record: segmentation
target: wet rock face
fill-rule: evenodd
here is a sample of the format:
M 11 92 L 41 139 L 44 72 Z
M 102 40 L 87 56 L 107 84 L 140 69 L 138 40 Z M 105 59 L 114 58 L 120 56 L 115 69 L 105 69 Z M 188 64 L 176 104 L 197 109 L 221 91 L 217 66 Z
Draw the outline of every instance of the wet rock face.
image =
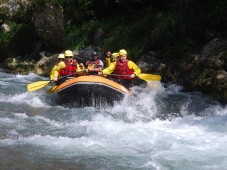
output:
M 45 52 L 40 52 L 39 55 L 40 55 L 39 58 L 41 58 L 37 61 L 33 60 L 25 59 L 22 57 L 9 58 L 4 61 L 2 66 L 7 72 L 19 74 L 27 74 L 31 72 L 33 72 L 39 75 L 44 76 L 49 76 L 50 73 L 54 65 L 56 64 L 57 60 L 57 54 L 51 56 L 47 56 Z
M 203 47 L 201 51 L 200 75 L 200 81 L 199 88 L 203 89 L 215 96 L 219 99 L 224 100 L 222 101 L 227 101 L 227 75 L 226 71 L 227 67 L 227 40 L 223 39 L 214 39 Z M 201 75 L 205 75 L 203 80 Z
M 215 39 L 208 43 L 201 49 L 200 53 L 195 54 L 190 56 L 187 61 L 181 62 L 179 70 L 181 70 L 178 76 L 178 81 L 185 87 L 192 90 L 198 90 L 206 93 L 227 104 L 227 75 L 226 71 L 227 67 L 227 40 L 221 39 Z
M 11 18 L 18 17 L 19 14 L 21 18 L 27 11 L 29 9 L 32 7 L 32 2 L 33 4 L 32 0 L 2 0 L 4 1 L 0 3 L 0 13 L 4 16 L 10 19 Z
M 95 47 L 91 46 L 90 46 L 86 48 L 77 52 L 76 53 L 75 57 L 78 62 L 81 63 L 81 62 L 85 64 L 86 62 L 87 61 L 91 59 L 91 52 L 95 51 L 98 52 Z M 98 53 L 99 57 L 99 59 L 101 59 L 101 55 L 102 54 Z
M 63 18 L 64 17 L 61 10 L 60 6 L 48 4 L 45 8 L 44 10 L 37 11 L 33 16 L 33 23 L 36 29 L 37 34 L 42 38 L 44 44 L 53 46 L 55 48 L 59 48 L 59 49 L 63 47 L 63 37 L 64 33 Z
M 211 94 L 213 95 L 219 99 L 225 102 L 226 104 L 227 102 L 227 72 L 223 70 L 219 70 L 219 71 L 214 72 L 212 76 L 211 77 L 211 84 L 209 85 L 211 90 L 212 90 L 213 93 Z
M 164 64 L 159 61 L 156 57 L 156 56 L 155 52 L 151 51 L 146 54 L 140 57 L 138 63 L 137 63 L 140 68 L 141 68 L 142 72 L 148 72 L 152 73 L 157 72 L 161 72 L 165 66 Z
M 219 69 L 223 68 L 226 64 L 227 56 L 226 58 L 227 50 L 227 40 L 221 39 L 214 39 L 203 47 L 201 51 L 201 63 L 208 67 L 210 67 L 214 68 Z
M 33 71 L 35 66 L 35 61 L 28 61 L 24 60 L 19 57 L 15 58 L 10 58 L 6 59 L 3 63 L 3 68 L 5 68 L 7 72 L 14 73 L 19 74 L 17 73 L 24 74 L 28 74 L 28 73 Z
M 57 55 L 58 57 L 57 53 L 56 55 L 49 56 L 51 57 L 45 55 L 45 52 L 41 52 L 40 55 L 42 56 L 40 60 L 35 64 L 34 71 L 36 74 L 44 76 L 49 76 L 50 73 L 54 65 L 56 64 L 57 60 Z

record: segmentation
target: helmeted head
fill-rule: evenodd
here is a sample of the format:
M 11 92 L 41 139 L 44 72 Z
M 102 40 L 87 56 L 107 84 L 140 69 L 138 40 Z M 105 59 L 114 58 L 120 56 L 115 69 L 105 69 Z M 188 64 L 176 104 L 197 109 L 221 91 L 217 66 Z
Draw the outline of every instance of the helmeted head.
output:
M 119 51 L 119 56 L 123 55 L 127 55 L 127 51 L 123 49 L 122 49 L 120 50 Z
M 97 60 L 98 56 L 98 53 L 94 51 L 94 52 L 91 53 L 91 58 L 93 61 Z
M 70 62 L 73 56 L 74 56 L 72 51 L 70 50 L 66 50 L 64 53 L 65 58 L 67 62 Z
M 115 52 L 116 53 L 113 53 L 111 57 L 111 61 L 114 62 L 118 60 L 119 58 L 119 53 Z
M 59 59 L 65 59 L 65 58 L 64 54 L 59 54 L 57 58 L 57 59 L 61 60 Z
M 66 50 L 64 53 L 65 58 L 69 57 L 73 57 L 74 55 L 72 51 L 70 50 Z
M 123 49 L 122 48 L 119 52 L 119 57 L 122 62 L 126 61 L 127 57 L 127 51 Z

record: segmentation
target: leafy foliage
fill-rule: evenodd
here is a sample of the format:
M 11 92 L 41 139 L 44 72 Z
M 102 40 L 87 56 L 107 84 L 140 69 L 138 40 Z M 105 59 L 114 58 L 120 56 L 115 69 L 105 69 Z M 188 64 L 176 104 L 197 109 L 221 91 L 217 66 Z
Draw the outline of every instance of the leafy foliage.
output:
M 77 50 L 82 49 L 91 44 L 92 44 L 92 35 L 93 31 L 97 24 L 98 23 L 94 20 L 93 20 L 89 22 L 86 22 L 82 25 L 77 26 L 75 25 L 69 25 L 66 30 L 65 42 L 66 46 L 71 47 L 69 48 L 75 49 Z
M 125 48 L 129 52 L 129 56 L 136 58 L 142 54 L 151 50 L 156 52 L 161 59 L 172 60 L 173 57 L 179 59 L 185 56 L 184 54 L 190 51 L 195 50 L 208 41 L 216 37 L 227 37 L 227 23 L 225 22 L 227 17 L 227 0 L 220 0 L 216 1 L 212 0 L 203 1 L 203 0 L 192 1 L 178 0 L 169 0 L 165 1 L 159 0 L 135 0 L 131 1 L 125 0 L 118 0 L 114 1 L 110 0 L 29 0 L 33 4 L 31 8 L 20 13 L 17 17 L 9 18 L 5 15 L 1 14 L 0 24 L 11 22 L 12 31 L 8 32 L 0 32 L 0 38 L 1 42 L 0 47 L 1 52 L 5 51 L 10 52 L 12 48 L 15 53 L 20 55 L 30 51 L 25 49 L 34 49 L 35 44 L 29 42 L 37 42 L 38 38 L 32 25 L 32 16 L 38 9 L 42 9 L 48 4 L 56 4 L 60 6 L 64 15 L 65 33 L 64 43 L 66 48 L 82 49 L 90 45 L 95 45 L 102 49 L 110 49 L 117 52 L 120 48 Z M 105 35 L 98 39 L 93 38 L 97 30 L 102 30 Z M 49 46 L 44 47 L 48 50 Z M 27 40 L 22 43 L 23 39 Z
M 15 54 L 25 55 L 32 52 L 32 49 L 34 46 L 33 42 L 38 41 L 38 38 L 36 34 L 32 25 L 24 24 L 19 24 L 15 22 L 8 22 L 9 27 L 11 28 L 10 31 L 8 31 L 0 32 L 0 39 L 1 43 L 0 46 L 0 50 L 1 54 L 10 55 L 17 55 Z M 0 58 L 1 61 L 5 59 L 6 58 Z
M 211 74 L 215 71 L 211 68 L 206 68 L 202 69 L 198 78 L 199 81 L 204 81 L 206 79 L 211 77 Z

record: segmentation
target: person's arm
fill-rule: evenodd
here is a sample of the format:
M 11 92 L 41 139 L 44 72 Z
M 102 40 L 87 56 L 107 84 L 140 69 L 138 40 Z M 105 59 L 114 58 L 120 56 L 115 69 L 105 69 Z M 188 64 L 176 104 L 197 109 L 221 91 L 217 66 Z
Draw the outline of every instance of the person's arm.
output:
M 79 63 L 81 64 L 77 64 L 77 70 L 76 71 L 77 75 L 81 75 L 80 76 L 85 74 L 87 71 L 84 66 L 83 63 Z
M 54 78 L 54 73 L 56 69 L 57 65 L 55 65 L 52 69 L 50 75 L 50 80 L 53 80 Z
M 99 63 L 100 64 L 96 67 L 88 70 L 94 72 L 99 72 L 103 69 L 104 65 L 102 61 L 100 59 Z
M 116 64 L 116 62 L 112 62 L 114 63 L 111 63 L 109 67 L 108 67 L 101 72 L 104 74 L 110 74 L 114 71 Z
M 134 71 L 133 75 L 134 73 L 137 77 L 141 72 L 141 70 L 134 62 L 130 61 L 129 60 L 128 65 L 129 69 L 131 69 Z
M 98 68 L 103 68 L 104 66 L 103 62 L 100 60 L 99 59 L 99 63 Z
M 106 63 L 105 61 L 106 67 L 109 67 L 111 62 L 109 57 L 107 58 L 106 59 Z
M 57 79 L 59 75 L 60 70 L 66 67 L 65 63 L 63 61 L 62 60 L 58 65 L 54 71 L 54 77 L 53 77 L 55 82 L 56 80 L 57 82 Z
M 78 63 L 77 62 L 77 67 L 76 71 L 77 73 L 82 71 Z

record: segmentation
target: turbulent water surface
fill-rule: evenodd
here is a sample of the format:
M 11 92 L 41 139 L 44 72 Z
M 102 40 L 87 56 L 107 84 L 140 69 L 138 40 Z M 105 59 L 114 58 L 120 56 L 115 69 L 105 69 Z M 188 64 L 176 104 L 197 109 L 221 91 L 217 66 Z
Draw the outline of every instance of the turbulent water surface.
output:
M 31 93 L 27 91 L 26 87 L 28 83 L 34 82 L 40 80 L 48 80 L 35 74 L 23 75 L 14 75 L 0 72 L 0 169 L 142 169 L 167 170 L 171 169 L 184 170 L 198 169 L 200 170 L 215 169 L 219 170 L 227 169 L 227 107 L 215 102 L 196 92 L 192 93 L 186 93 L 182 92 L 180 87 L 175 85 L 169 85 L 165 87 L 160 86 L 155 89 L 135 89 L 139 93 L 127 97 L 121 102 L 112 107 L 100 108 L 94 108 L 90 107 L 82 108 L 69 108 L 58 105 L 55 100 L 55 96 L 44 93 L 52 86 L 46 87 Z

